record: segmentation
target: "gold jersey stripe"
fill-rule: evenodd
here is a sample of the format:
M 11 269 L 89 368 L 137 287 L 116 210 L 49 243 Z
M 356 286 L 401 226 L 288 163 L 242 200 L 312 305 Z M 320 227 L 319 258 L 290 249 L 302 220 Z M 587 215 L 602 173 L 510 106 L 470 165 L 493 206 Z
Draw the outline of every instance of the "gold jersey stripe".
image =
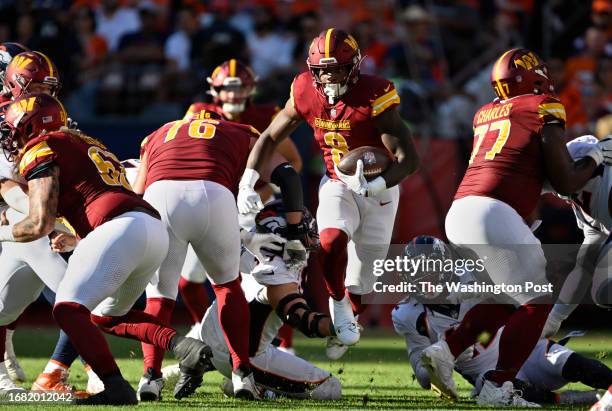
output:
M 375 100 L 372 105 L 373 110 L 371 115 L 376 116 L 383 112 L 387 108 L 393 104 L 400 102 L 400 98 L 395 88 L 384 95 Z
M 53 152 L 46 142 L 46 140 L 37 144 L 31 148 L 25 153 L 20 162 L 19 170 L 21 174 L 27 167 L 30 164 L 38 158 L 53 154 Z
M 297 111 L 294 99 L 294 95 L 293 91 L 294 85 L 294 80 L 291 84 L 290 89 L 290 94 L 289 101 L 290 101 L 293 108 Z
M 566 121 L 566 114 L 565 109 L 563 105 L 559 103 L 546 103 L 540 105 L 538 109 L 538 113 L 540 117 L 544 117 L 545 115 L 549 115 L 564 121 Z

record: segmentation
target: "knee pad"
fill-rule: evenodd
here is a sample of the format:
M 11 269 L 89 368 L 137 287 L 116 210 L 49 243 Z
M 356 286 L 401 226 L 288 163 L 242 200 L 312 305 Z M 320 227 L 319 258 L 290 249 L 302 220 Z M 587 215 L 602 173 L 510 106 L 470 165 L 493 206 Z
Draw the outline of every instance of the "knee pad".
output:
M 281 299 L 277 306 L 276 311 L 278 315 L 285 324 L 297 329 L 309 338 L 319 337 L 323 337 L 319 332 L 319 322 L 327 316 L 320 313 L 313 312 L 307 304 L 302 294 L 296 293 L 288 295 Z M 305 310 L 300 315 L 296 312 L 301 309 Z
M 334 376 L 330 376 L 310 392 L 310 398 L 317 400 L 339 400 L 342 395 L 341 384 L 339 380 Z

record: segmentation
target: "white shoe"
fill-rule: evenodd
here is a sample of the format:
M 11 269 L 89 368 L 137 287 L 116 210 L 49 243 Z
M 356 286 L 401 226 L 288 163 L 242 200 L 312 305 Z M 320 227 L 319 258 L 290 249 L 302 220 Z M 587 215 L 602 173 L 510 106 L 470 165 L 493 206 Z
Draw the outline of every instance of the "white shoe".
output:
M 191 328 L 187 334 L 186 333 L 185 337 L 189 337 L 201 341 L 202 339 L 200 335 L 201 327 L 201 323 L 195 323 Z
M 341 343 L 338 338 L 334 336 L 329 336 L 331 337 L 327 337 L 326 348 L 326 356 L 331 360 L 337 360 L 341 358 L 348 350 L 349 346 Z
M 93 370 L 88 367 L 87 372 L 88 377 L 88 381 L 86 389 L 87 393 L 93 395 L 97 394 L 105 390 L 104 384 L 97 374 Z
M 4 357 L 6 368 L 11 379 L 15 382 L 23 382 L 26 380 L 26 376 L 18 361 L 15 353 L 12 339 L 14 331 L 12 330 L 6 330 L 5 350 Z
M 9 376 L 4 361 L 0 365 L 0 396 L 6 395 L 10 393 L 26 392 L 25 389 L 16 385 Z
M 161 370 L 163 378 L 166 381 L 173 378 L 178 378 L 180 375 L 180 368 L 178 363 L 176 364 L 170 365 L 165 367 Z
M 338 340 L 343 344 L 349 346 L 356 344 L 360 338 L 360 330 L 352 309 L 349 298 L 345 295 L 343 299 L 339 301 L 336 300 L 331 297 L 329 299 L 329 307 L 330 315 Z
M 611 385 L 606 392 L 597 403 L 594 404 L 590 409 L 590 411 L 612 411 L 612 385 Z
M 153 369 L 149 368 L 146 374 L 142 376 L 139 382 L 137 392 L 137 397 L 141 402 L 150 401 L 161 401 L 162 397 L 162 390 L 164 386 L 164 381 L 162 377 L 156 378 L 152 378 L 152 370 Z
M 421 357 L 421 364 L 428 372 L 431 383 L 431 389 L 436 392 L 442 397 L 453 400 L 458 398 L 455 382 L 453 378 L 453 372 L 455 363 L 455 359 L 450 350 L 446 341 L 441 340 L 436 343 L 431 345 L 424 350 Z
M 490 381 L 485 380 L 481 390 L 477 398 L 477 404 L 481 406 L 494 406 L 511 407 L 534 408 L 541 408 L 539 404 L 527 401 L 522 398 L 522 392 L 519 390 L 515 390 L 512 381 L 506 381 L 500 388 Z
M 261 399 L 261 397 L 256 386 L 252 372 L 246 376 L 242 377 L 234 371 L 232 375 L 233 396 L 240 399 L 253 400 L 257 400 Z

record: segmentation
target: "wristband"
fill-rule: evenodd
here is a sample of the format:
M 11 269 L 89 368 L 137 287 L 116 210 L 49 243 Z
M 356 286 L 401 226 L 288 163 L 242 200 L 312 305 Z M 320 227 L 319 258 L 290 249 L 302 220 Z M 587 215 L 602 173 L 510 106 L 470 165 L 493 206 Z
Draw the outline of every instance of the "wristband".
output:
M 253 189 L 260 176 L 258 172 L 257 171 L 253 169 L 247 168 L 244 172 L 240 181 L 239 186 L 239 187 L 243 187 L 246 186 Z
M 385 180 L 382 176 L 378 176 L 373 180 L 369 182 L 368 181 L 367 190 L 367 196 L 372 197 L 379 195 L 381 193 L 387 189 L 387 185 Z

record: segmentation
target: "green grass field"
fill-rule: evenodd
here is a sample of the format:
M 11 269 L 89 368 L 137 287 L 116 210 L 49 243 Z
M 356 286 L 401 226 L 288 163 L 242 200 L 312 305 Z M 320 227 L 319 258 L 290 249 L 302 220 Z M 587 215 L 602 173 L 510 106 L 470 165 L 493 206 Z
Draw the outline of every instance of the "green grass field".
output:
M 152 404 L 140 404 L 139 409 L 177 410 L 187 408 L 226 409 L 230 408 L 251 409 L 409 409 L 477 409 L 475 403 L 468 398 L 471 387 L 459 376 L 455 376 L 460 388 L 461 401 L 452 404 L 441 401 L 431 392 L 420 389 L 413 376 L 408 363 L 403 339 L 389 333 L 366 332 L 358 345 L 350 350 L 341 361 L 333 362 L 326 359 L 322 340 L 296 338 L 296 349 L 300 355 L 339 377 L 343 386 L 343 400 L 335 402 L 300 401 L 284 399 L 263 401 L 251 403 L 225 398 L 218 388 L 222 377 L 216 372 L 206 374 L 204 385 L 194 397 L 180 401 L 174 400 L 171 386 L 164 388 L 164 401 Z M 28 388 L 46 363 L 55 343 L 57 331 L 50 329 L 37 329 L 20 327 L 15 334 L 14 341 L 17 353 L 28 377 L 28 381 L 24 386 Z M 140 345 L 134 341 L 109 337 L 110 344 L 125 377 L 136 387 L 142 372 Z M 612 366 L 612 335 L 599 332 L 593 332 L 584 337 L 574 339 L 568 344 L 572 349 L 586 355 L 597 358 Z M 70 381 L 80 390 L 86 387 L 86 374 L 78 362 L 71 371 Z M 59 405 L 32 405 L 20 405 L 19 410 L 57 409 Z M 110 409 L 113 407 L 87 407 L 86 409 Z M 0 408 L 7 409 L 13 405 L 0 404 Z M 574 389 L 586 388 L 579 385 L 569 385 Z

